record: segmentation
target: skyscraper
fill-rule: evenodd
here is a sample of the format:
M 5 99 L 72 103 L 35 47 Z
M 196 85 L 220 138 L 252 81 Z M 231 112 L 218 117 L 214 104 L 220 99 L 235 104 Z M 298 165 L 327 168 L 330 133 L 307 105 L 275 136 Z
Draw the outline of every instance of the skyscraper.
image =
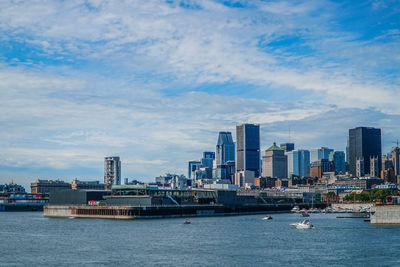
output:
M 395 147 L 393 147 L 392 152 L 391 151 L 388 155 L 390 161 L 391 160 L 393 165 L 394 173 L 396 176 L 400 175 L 400 149 L 398 145 Z
M 335 150 L 331 149 L 330 149 L 326 147 L 320 147 L 322 148 L 312 149 L 310 151 L 310 162 L 313 162 L 318 161 L 322 159 L 324 159 L 328 160 L 329 158 L 329 154 Z
M 211 170 L 213 166 L 213 162 L 215 158 L 215 152 L 203 152 L 203 158 L 201 159 L 201 163 L 202 167 L 207 168 L 211 168 Z
M 281 148 L 275 145 L 277 144 L 274 141 L 273 145 L 266 150 L 262 162 L 262 176 L 264 177 L 281 178 L 287 178 L 287 157 L 284 152 L 284 149 Z
M 285 152 L 289 152 L 294 150 L 295 148 L 295 144 L 293 143 L 282 143 L 284 144 L 280 144 L 280 146 L 284 151 Z
M 309 176 L 310 156 L 310 152 L 307 150 L 294 150 L 286 153 L 287 157 L 288 167 L 288 177 L 290 178 L 291 175 L 295 175 L 303 177 Z
M 218 141 L 217 140 L 216 151 L 216 165 L 225 165 L 227 161 L 234 161 L 235 159 L 235 145 L 232 137 L 231 132 L 219 132 Z
M 233 174 L 235 171 L 235 144 L 234 144 L 231 132 L 219 132 L 216 148 L 215 167 L 213 171 L 213 179 L 227 179 L 233 182 Z
M 345 153 L 342 151 L 334 151 L 329 154 L 329 161 L 332 161 L 334 165 L 335 173 L 338 174 L 343 174 L 347 171 L 346 170 Z
M 121 164 L 120 157 L 116 156 L 112 157 L 105 157 L 104 162 L 104 181 L 105 187 L 106 189 L 110 189 L 112 185 L 120 185 L 121 183 Z
M 194 179 L 195 177 L 194 178 L 194 173 L 195 171 L 200 169 L 201 165 L 202 165 L 200 161 L 189 161 L 188 164 L 188 179 Z
M 349 156 L 348 154 L 349 166 L 349 171 L 351 175 L 357 176 L 370 175 L 371 173 L 371 159 L 375 159 L 377 157 L 377 161 L 381 163 L 381 129 L 369 127 L 357 127 L 349 130 L 348 146 Z M 374 169 L 372 173 L 380 173 L 381 168 L 381 164 L 378 164 L 375 171 Z
M 253 171 L 255 177 L 260 177 L 260 126 L 253 124 L 244 124 L 236 127 L 236 136 L 237 140 L 236 149 L 237 156 L 236 163 L 236 172 L 243 171 Z

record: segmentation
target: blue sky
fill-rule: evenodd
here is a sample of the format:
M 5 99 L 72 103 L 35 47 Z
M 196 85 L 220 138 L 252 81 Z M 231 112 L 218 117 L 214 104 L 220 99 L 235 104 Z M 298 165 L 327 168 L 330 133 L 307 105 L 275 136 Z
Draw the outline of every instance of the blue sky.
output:
M 0 183 L 13 181 L 26 185 L 38 178 L 101 180 L 103 175 L 103 156 L 121 155 L 123 176 L 148 181 L 165 172 L 186 173 L 187 161 L 200 158 L 203 151 L 215 149 L 218 131 L 235 131 L 235 125 L 245 122 L 261 123 L 263 150 L 275 142 L 288 142 L 288 128 L 297 147 L 307 149 L 324 146 L 344 151 L 348 129 L 359 126 L 382 127 L 384 153 L 390 149 L 394 140 L 400 138 L 400 1 L 201 1 L 33 1 L 1 1 L 0 9 Z

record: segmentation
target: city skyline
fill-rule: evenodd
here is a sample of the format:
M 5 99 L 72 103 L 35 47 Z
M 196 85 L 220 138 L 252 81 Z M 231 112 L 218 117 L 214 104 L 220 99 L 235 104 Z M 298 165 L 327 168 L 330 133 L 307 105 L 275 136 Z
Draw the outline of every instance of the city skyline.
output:
M 122 165 L 122 178 L 141 178 L 149 182 L 164 172 L 187 174 L 187 161 L 200 158 L 203 151 L 215 151 L 218 131 L 230 131 L 236 141 L 235 126 L 244 123 L 260 123 L 261 155 L 273 143 L 294 142 L 297 150 L 326 147 L 345 152 L 349 129 L 361 126 L 382 128 L 382 154 L 390 151 L 394 141 L 400 138 L 399 79 L 399 54 L 400 23 L 397 19 L 400 6 L 397 2 L 369 1 L 358 3 L 351 1 L 267 1 L 203 1 L 195 2 L 154 1 L 145 3 L 69 2 L 52 1 L 46 4 L 34 1 L 23 1 L 18 4 L 6 1 L 0 4 L 0 29 L 2 36 L 0 47 L 0 146 L 0 183 L 14 182 L 25 185 L 38 178 L 83 179 L 102 180 L 104 157 L 108 155 L 120 155 Z

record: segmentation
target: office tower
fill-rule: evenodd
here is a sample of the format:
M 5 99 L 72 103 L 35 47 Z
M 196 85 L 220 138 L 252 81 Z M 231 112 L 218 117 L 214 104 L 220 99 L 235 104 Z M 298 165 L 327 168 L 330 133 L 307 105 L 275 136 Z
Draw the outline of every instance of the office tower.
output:
M 237 147 L 236 151 L 237 155 L 236 160 L 236 172 L 243 171 L 254 171 L 254 177 L 259 177 L 261 173 L 260 172 L 260 126 L 253 124 L 244 124 L 236 127 L 236 134 L 237 142 L 236 147 Z
M 389 153 L 387 154 L 382 156 L 382 165 L 381 178 L 390 183 L 397 183 L 397 179 L 396 178 L 393 161 L 392 162 L 393 157 L 394 156 Z
M 284 150 L 276 145 L 274 141 L 273 145 L 266 150 L 262 162 L 262 177 L 283 178 L 287 178 L 287 157 Z
M 322 148 L 312 149 L 310 151 L 310 162 L 313 162 L 318 161 L 322 159 L 329 159 L 329 154 L 335 150 L 331 149 L 330 149 L 326 147 L 320 147 Z
M 295 144 L 293 143 L 282 143 L 284 144 L 280 144 L 280 146 L 284 151 L 285 152 L 289 152 L 294 150 L 295 148 Z
M 391 152 L 387 154 L 382 157 L 382 165 L 381 178 L 382 178 L 391 183 L 400 183 L 400 149 L 398 145 L 395 147 L 393 147 Z
M 232 174 L 236 171 L 234 170 L 235 162 L 235 144 L 234 144 L 231 132 L 219 132 L 216 148 L 215 165 L 213 171 L 213 179 L 221 180 L 227 179 L 232 181 Z M 231 167 L 233 163 L 233 168 Z
M 390 161 L 392 162 L 394 173 L 396 176 L 400 175 L 400 149 L 398 145 L 395 147 L 393 147 L 392 152 L 391 151 L 388 155 Z
M 202 167 L 207 168 L 213 168 L 213 162 L 215 158 L 215 152 L 203 152 L 203 158 L 201 159 L 201 163 Z
M 120 185 L 121 183 L 121 164 L 120 157 L 116 156 L 112 157 L 105 157 L 104 162 L 104 181 L 105 187 L 106 189 L 110 189 L 112 185 Z
M 349 171 L 351 175 L 359 176 L 370 175 L 371 171 L 370 167 L 371 167 L 370 161 L 371 157 L 378 157 L 378 162 L 381 162 L 381 129 L 369 127 L 357 127 L 349 130 L 348 146 L 349 156 L 348 154 L 349 164 Z M 378 164 L 378 173 L 380 173 L 381 165 L 382 164 Z
M 288 167 L 288 175 L 289 179 L 292 175 L 302 176 L 300 177 L 305 177 L 309 176 L 310 154 L 311 153 L 307 150 L 294 150 L 286 153 L 287 157 Z
M 231 132 L 219 132 L 218 140 L 217 142 L 215 159 L 216 157 L 216 165 L 225 165 L 227 161 L 234 161 L 235 159 L 235 145 L 232 138 Z
M 336 174 L 343 174 L 347 171 L 346 170 L 345 153 L 342 151 L 334 151 L 329 154 L 329 161 L 332 161 L 334 165 L 334 169 Z
M 194 174 L 195 171 L 200 169 L 200 168 L 202 165 L 200 161 L 189 161 L 188 164 L 188 179 L 195 179 Z

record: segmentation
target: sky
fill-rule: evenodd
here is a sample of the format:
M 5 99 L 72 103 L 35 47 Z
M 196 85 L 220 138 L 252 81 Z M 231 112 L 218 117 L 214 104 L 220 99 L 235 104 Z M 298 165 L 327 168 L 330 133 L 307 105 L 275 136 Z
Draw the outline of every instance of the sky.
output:
M 273 143 L 294 142 L 299 150 L 325 146 L 338 150 L 345 150 L 348 129 L 360 126 L 378 127 L 382 129 L 382 152 L 388 152 L 400 136 L 400 0 L 342 1 L 314 0 L 298 1 L 224 1 L 220 0 L 176 1 L 106 1 L 98 0 L 38 1 L 2 0 L 0 6 L 0 183 L 16 182 L 27 187 L 36 179 L 87 180 L 103 180 L 104 156 L 120 155 L 122 163 L 122 177 L 150 181 L 165 172 L 187 174 L 187 161 L 201 158 L 203 151 L 214 151 L 219 131 L 232 131 L 235 139 L 235 126 L 244 123 L 258 123 L 261 127 L 261 150 L 265 150 Z

